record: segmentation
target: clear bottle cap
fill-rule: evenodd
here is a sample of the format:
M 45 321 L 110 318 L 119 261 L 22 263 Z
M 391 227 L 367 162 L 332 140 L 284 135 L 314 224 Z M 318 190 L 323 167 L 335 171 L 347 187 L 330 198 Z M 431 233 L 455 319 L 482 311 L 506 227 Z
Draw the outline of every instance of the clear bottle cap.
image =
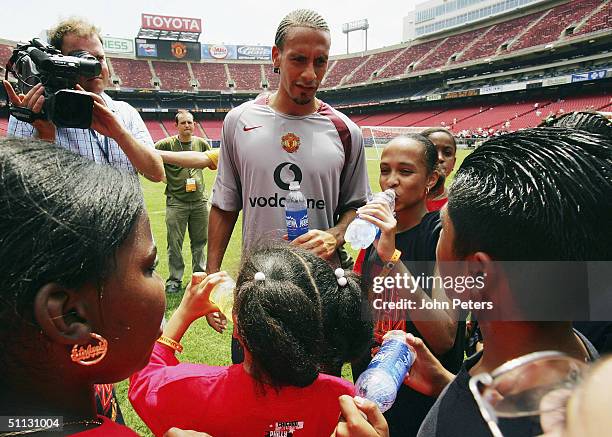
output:
M 300 189 L 300 183 L 297 181 L 291 181 L 289 185 L 289 189 L 292 191 L 296 191 Z

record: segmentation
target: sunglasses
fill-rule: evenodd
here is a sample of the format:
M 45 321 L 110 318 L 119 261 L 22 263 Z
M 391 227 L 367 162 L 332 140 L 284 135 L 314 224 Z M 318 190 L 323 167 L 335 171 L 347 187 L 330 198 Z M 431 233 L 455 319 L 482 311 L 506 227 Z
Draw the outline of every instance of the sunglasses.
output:
M 552 414 L 564 414 L 567 401 L 576 386 L 583 380 L 588 367 L 586 363 L 555 351 L 542 351 L 529 354 L 507 362 L 490 373 L 482 373 L 470 378 L 469 387 L 482 416 L 494 437 L 503 437 L 499 424 L 499 418 L 517 418 L 536 417 L 543 421 Z

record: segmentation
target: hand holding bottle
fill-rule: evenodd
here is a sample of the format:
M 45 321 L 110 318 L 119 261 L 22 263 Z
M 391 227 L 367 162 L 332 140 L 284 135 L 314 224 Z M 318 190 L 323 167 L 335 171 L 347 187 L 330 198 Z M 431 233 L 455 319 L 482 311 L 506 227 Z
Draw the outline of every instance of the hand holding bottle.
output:
M 406 332 L 396 330 L 388 332 L 380 348 L 364 372 L 360 375 L 355 384 L 357 395 L 375 402 L 382 413 L 386 411 L 394 404 L 397 393 L 416 358 L 416 354 L 413 348 L 405 342 Z
M 219 284 L 230 279 L 226 272 L 219 272 L 208 275 L 202 272 L 198 272 L 193 275 L 191 283 L 186 289 L 181 302 L 177 310 L 180 311 L 183 317 L 191 322 L 199 318 L 211 313 L 220 311 L 219 307 L 210 301 L 210 295 L 214 288 Z
M 397 221 L 394 216 L 394 202 L 388 202 L 376 201 L 376 197 L 367 204 L 357 210 L 357 213 L 360 220 L 380 230 L 380 236 L 374 243 L 380 258 L 384 261 L 389 261 L 395 250 L 395 238 L 397 227 Z M 393 193 L 393 200 L 395 194 L 393 190 L 386 190 L 385 192 L 377 194 L 384 194 L 388 192 Z M 392 196 L 389 194 L 387 200 Z

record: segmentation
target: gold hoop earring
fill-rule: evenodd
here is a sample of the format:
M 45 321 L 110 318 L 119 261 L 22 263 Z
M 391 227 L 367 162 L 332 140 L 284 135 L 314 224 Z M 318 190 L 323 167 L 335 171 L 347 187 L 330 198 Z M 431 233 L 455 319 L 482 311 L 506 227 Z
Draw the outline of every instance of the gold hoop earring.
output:
M 85 347 L 75 344 L 72 349 L 70 357 L 73 362 L 86 366 L 95 365 L 104 359 L 108 350 L 108 341 L 103 337 L 94 333 L 90 333 L 91 337 L 99 342 L 96 346 L 89 344 Z

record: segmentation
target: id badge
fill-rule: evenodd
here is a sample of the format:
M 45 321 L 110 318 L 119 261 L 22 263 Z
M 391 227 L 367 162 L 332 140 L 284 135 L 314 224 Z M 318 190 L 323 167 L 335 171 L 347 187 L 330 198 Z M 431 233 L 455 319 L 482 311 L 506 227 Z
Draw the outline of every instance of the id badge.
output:
M 196 179 L 194 178 L 187 178 L 185 188 L 186 192 L 194 192 L 197 190 Z

